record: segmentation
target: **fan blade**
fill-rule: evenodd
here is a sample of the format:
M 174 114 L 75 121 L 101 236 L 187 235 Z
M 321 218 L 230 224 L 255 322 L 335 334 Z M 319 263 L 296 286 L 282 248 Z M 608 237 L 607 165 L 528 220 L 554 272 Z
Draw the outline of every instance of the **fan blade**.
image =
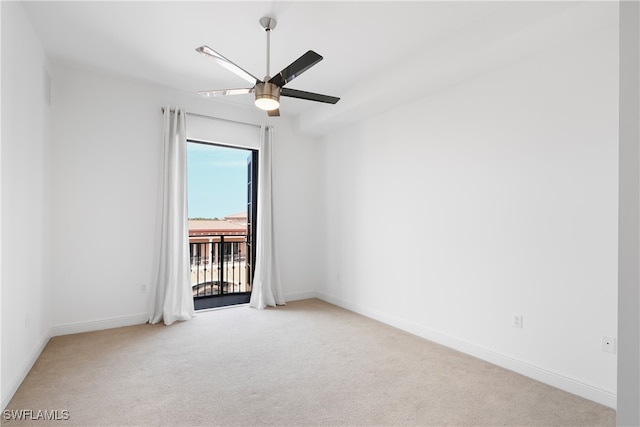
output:
M 273 110 L 268 110 L 267 113 L 269 117 L 279 117 L 280 115 L 279 109 L 275 109 Z
M 323 57 L 313 51 L 310 50 L 304 54 L 275 76 L 268 81 L 281 87 L 300 75 L 323 59 Z
M 248 72 L 232 62 L 220 54 L 209 47 L 204 45 L 195 49 L 197 52 L 202 54 L 213 59 L 220 65 L 226 68 L 247 81 L 252 84 L 260 81 L 260 80 Z
M 335 104 L 340 100 L 340 98 L 331 96 L 314 93 L 297 90 L 288 88 L 281 88 L 281 95 L 290 97 L 295 98 L 308 100 L 313 101 L 326 103 Z
M 254 88 L 241 88 L 237 89 L 226 89 L 218 90 L 202 91 L 196 92 L 202 96 L 209 97 L 219 96 L 232 95 L 246 94 L 254 92 Z

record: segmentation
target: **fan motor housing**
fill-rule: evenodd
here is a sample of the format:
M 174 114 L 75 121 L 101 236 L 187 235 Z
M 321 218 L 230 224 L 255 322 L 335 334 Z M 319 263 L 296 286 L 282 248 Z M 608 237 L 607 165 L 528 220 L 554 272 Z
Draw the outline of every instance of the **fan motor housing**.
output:
M 258 100 L 269 99 L 279 103 L 281 88 L 274 84 L 267 81 L 263 82 L 260 82 L 255 85 L 255 96 L 256 104 L 260 101 Z

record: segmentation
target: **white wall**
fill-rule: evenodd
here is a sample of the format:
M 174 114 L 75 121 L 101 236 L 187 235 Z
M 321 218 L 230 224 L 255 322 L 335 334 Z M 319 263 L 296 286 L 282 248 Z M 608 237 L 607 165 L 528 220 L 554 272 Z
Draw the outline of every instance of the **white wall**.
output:
M 141 283 L 150 283 L 155 240 L 159 169 L 161 150 L 161 106 L 169 104 L 180 106 L 190 112 L 260 124 L 266 116 L 253 109 L 237 108 L 191 94 L 183 93 L 142 82 L 105 74 L 68 64 L 56 64 L 54 71 L 53 183 L 54 199 L 52 212 L 54 249 L 52 253 L 53 283 L 53 316 L 54 334 L 71 332 L 146 321 L 148 295 L 140 292 Z M 290 298 L 309 296 L 318 284 L 305 279 L 317 268 L 313 261 L 319 256 L 313 247 L 300 251 L 301 237 L 307 233 L 307 222 L 320 215 L 315 198 L 322 182 L 317 183 L 300 173 L 317 167 L 311 161 L 317 148 L 313 141 L 296 133 L 285 117 L 272 122 L 276 127 L 275 193 L 276 226 L 281 231 L 279 247 L 282 258 L 283 291 Z
M 2 25 L 2 6 L 0 5 L 0 243 L 2 241 L 2 205 L 3 207 L 2 198 L 2 101 L 2 68 L 1 64 L 2 52 L 2 33 L 1 29 Z M 2 369 L 2 329 L 3 323 L 1 313 L 0 316 L 0 407 L 5 408 L 4 394 L 2 391 L 4 387 Z M 3 261 L 2 256 L 2 245 L 0 244 L 0 307 L 2 307 L 2 265 Z
M 619 271 L 618 322 L 619 334 L 617 426 L 640 426 L 640 270 L 638 265 L 640 261 L 640 86 L 640 5 L 636 2 L 620 2 L 620 94 L 619 201 Z
M 320 293 L 323 298 L 606 404 L 615 407 L 616 379 L 616 355 L 601 352 L 601 336 L 616 337 L 617 327 L 618 31 L 612 27 L 538 54 L 520 62 L 325 136 L 328 280 Z M 522 330 L 511 327 L 514 313 L 525 317 Z
M 48 257 L 51 250 L 49 232 L 50 112 L 45 100 L 45 75 L 47 66 L 41 45 L 20 3 L 2 2 L 1 30 L 2 34 L 2 156 L 1 163 L 2 203 L 1 222 L 2 234 L 1 261 L 2 307 L 1 312 L 2 333 L 1 337 L 2 407 L 6 405 L 48 340 L 50 324 L 50 271 Z
M 322 146 L 315 139 L 300 134 L 291 126 L 276 126 L 274 136 L 277 143 L 273 155 L 274 165 L 273 170 L 274 190 L 274 214 L 277 218 L 274 227 L 277 255 L 280 260 L 279 265 L 284 294 L 288 300 L 308 298 L 315 296 L 318 289 L 322 286 L 325 275 L 325 218 L 323 190 L 325 173 L 324 168 Z

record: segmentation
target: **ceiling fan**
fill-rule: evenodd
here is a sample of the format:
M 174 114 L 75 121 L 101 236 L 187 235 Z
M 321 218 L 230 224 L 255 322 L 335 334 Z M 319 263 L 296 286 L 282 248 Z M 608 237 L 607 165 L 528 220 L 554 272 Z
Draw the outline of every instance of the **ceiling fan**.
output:
M 273 77 L 269 76 L 270 54 L 270 32 L 275 28 L 277 23 L 275 19 L 270 17 L 263 17 L 258 21 L 267 34 L 266 77 L 262 81 L 206 45 L 197 48 L 196 51 L 214 60 L 219 64 L 243 78 L 254 86 L 248 88 L 228 89 L 204 91 L 197 92 L 203 96 L 219 96 L 255 93 L 255 106 L 266 111 L 269 116 L 279 116 L 280 96 L 284 96 L 301 99 L 332 104 L 337 103 L 340 98 L 331 96 L 297 90 L 283 87 L 288 83 L 322 60 L 322 56 L 311 50 L 308 51 Z

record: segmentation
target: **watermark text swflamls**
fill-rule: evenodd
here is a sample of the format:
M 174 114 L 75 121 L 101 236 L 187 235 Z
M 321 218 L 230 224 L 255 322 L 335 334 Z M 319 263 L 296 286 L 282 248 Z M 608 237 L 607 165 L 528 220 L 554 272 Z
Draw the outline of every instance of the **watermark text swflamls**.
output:
M 18 421 L 35 421 L 39 420 L 54 421 L 65 421 L 70 419 L 70 415 L 69 411 L 65 409 L 61 410 L 42 410 L 20 409 L 18 410 L 4 410 L 2 415 L 3 419 L 7 421 L 11 420 Z

